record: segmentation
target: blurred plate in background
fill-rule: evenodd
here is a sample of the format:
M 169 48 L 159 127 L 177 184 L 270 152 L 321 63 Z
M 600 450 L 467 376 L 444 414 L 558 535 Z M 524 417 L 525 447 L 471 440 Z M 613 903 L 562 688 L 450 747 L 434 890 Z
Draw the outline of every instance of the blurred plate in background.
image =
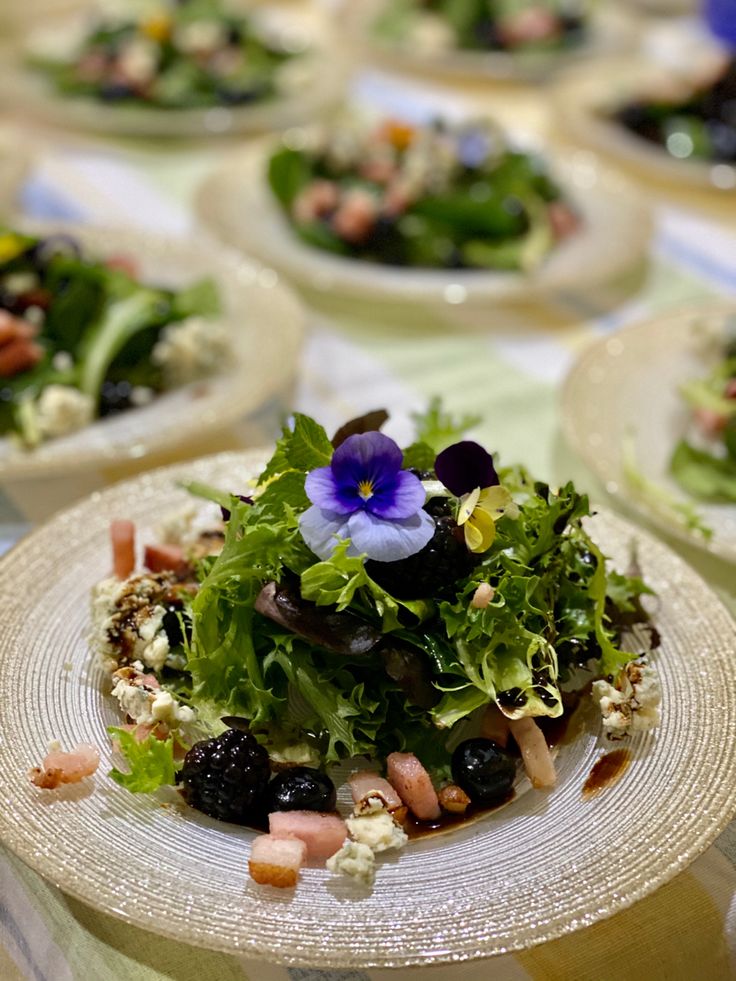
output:
M 201 446 L 203 440 L 212 441 L 236 425 L 243 417 L 261 407 L 268 400 L 288 392 L 296 374 L 304 327 L 303 313 L 293 294 L 278 282 L 277 274 L 200 237 L 190 241 L 129 230 L 112 230 L 61 224 L 21 223 L 21 227 L 37 234 L 64 232 L 75 237 L 90 254 L 100 258 L 129 255 L 135 258 L 141 281 L 181 288 L 202 276 L 214 278 L 223 306 L 223 318 L 232 332 L 236 363 L 224 365 L 222 373 L 166 392 L 149 404 L 98 420 L 77 432 L 45 442 L 32 450 L 21 450 L 6 438 L 0 439 L 0 482 L 4 484 L 35 478 L 69 475 L 78 479 L 82 471 L 113 467 L 137 471 L 176 451 L 185 456 L 188 443 Z
M 562 393 L 562 425 L 566 438 L 619 504 L 652 521 L 659 529 L 729 560 L 736 561 L 736 504 L 707 504 L 691 501 L 713 534 L 710 541 L 681 522 L 656 494 L 640 493 L 626 475 L 627 449 L 630 445 L 636 469 L 644 479 L 679 500 L 690 500 L 669 473 L 669 463 L 675 446 L 688 430 L 692 412 L 679 392 L 680 385 L 706 375 L 723 352 L 726 318 L 736 316 L 736 305 L 728 300 L 683 310 L 672 310 L 595 341 L 580 357 L 567 378 Z
M 592 285 L 616 278 L 644 263 L 652 228 L 649 210 L 620 176 L 601 167 L 593 154 L 572 152 L 550 159 L 551 174 L 559 181 L 582 218 L 581 229 L 557 245 L 536 271 L 527 273 L 458 269 L 439 270 L 399 267 L 337 256 L 302 243 L 289 225 L 268 184 L 266 174 L 268 160 L 277 143 L 263 140 L 229 156 L 203 183 L 196 198 L 197 214 L 210 231 L 227 243 L 262 259 L 302 287 L 354 298 L 421 303 L 459 304 L 525 301 L 560 291 L 587 290 Z

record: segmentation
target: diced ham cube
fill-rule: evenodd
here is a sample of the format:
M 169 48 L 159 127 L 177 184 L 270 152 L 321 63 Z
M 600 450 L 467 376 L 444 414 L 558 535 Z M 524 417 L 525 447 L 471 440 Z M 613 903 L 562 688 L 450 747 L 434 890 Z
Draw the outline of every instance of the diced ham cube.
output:
M 509 719 L 509 729 L 519 748 L 528 777 L 535 788 L 548 788 L 554 786 L 557 778 L 554 763 L 544 735 L 534 719 L 529 716 L 514 720 Z
M 299 871 L 306 858 L 307 850 L 306 844 L 298 838 L 279 837 L 270 834 L 257 836 L 253 841 L 248 865 L 251 877 L 260 884 L 272 885 L 278 888 L 290 888 L 296 885 L 299 875 Z
M 190 570 L 190 566 L 185 557 L 183 549 L 179 546 L 174 544 L 156 544 L 145 546 L 144 555 L 144 565 L 153 572 L 160 572 L 171 571 L 183 577 Z
M 558 35 L 560 31 L 560 20 L 554 12 L 541 5 L 539 6 L 529 6 L 500 18 L 497 24 L 498 34 L 505 45 L 512 47 L 519 45 L 535 43 Z
M 135 569 L 135 526 L 132 521 L 119 519 L 111 521 L 110 528 L 110 534 L 113 556 L 113 567 L 114 575 L 120 579 L 127 579 Z
M 703 433 L 708 437 L 713 438 L 721 434 L 725 428 L 727 421 L 727 416 L 714 410 L 702 407 L 697 407 L 694 411 L 694 417 L 697 424 Z
M 0 377 L 10 378 L 35 366 L 43 358 L 43 349 L 37 344 L 22 336 L 17 336 L 0 346 Z
M 560 241 L 575 233 L 579 228 L 581 223 L 579 217 L 568 204 L 562 201 L 553 201 L 548 206 L 548 216 L 553 235 L 556 241 Z
M 387 771 L 388 779 L 410 810 L 421 820 L 434 820 L 440 817 L 441 811 L 438 798 L 428 773 L 414 754 L 394 752 L 387 757 Z
M 347 828 L 343 819 L 334 814 L 311 811 L 295 811 L 274 812 L 269 815 L 269 829 L 272 836 L 287 838 L 297 838 L 304 842 L 307 848 L 307 855 L 309 859 L 325 860 L 337 852 L 341 847 L 344 841 L 348 837 Z

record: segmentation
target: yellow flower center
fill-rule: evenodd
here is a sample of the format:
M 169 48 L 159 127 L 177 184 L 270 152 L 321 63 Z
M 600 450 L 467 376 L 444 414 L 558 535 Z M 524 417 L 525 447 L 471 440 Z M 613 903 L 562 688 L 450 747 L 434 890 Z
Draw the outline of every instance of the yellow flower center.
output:
M 358 485 L 358 494 L 365 502 L 372 497 L 374 492 L 372 481 L 368 480 L 361 480 Z

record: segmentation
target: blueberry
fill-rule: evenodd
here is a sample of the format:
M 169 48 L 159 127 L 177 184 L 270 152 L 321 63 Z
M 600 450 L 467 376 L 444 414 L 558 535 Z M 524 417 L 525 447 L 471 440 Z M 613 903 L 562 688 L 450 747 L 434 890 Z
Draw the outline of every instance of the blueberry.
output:
M 512 787 L 516 771 L 515 763 L 511 756 L 491 740 L 479 737 L 461 742 L 452 754 L 451 769 L 454 782 L 464 790 L 473 803 L 488 806 L 500 803 L 507 797 Z
M 315 769 L 300 766 L 289 768 L 276 776 L 269 785 L 267 792 L 268 811 L 311 810 L 325 812 L 333 811 L 336 806 L 336 791 L 333 782 L 323 773 Z

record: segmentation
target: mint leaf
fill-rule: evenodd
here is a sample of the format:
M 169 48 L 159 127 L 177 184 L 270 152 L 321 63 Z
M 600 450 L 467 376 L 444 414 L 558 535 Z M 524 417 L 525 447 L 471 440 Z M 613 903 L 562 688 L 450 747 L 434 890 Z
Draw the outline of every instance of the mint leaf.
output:
M 332 445 L 323 427 L 309 417 L 295 412 L 293 420 L 293 428 L 283 427 L 282 436 L 277 443 L 274 454 L 263 472 L 261 479 L 264 480 L 289 470 L 307 472 L 318 467 L 326 466 L 330 463 L 333 450 Z

